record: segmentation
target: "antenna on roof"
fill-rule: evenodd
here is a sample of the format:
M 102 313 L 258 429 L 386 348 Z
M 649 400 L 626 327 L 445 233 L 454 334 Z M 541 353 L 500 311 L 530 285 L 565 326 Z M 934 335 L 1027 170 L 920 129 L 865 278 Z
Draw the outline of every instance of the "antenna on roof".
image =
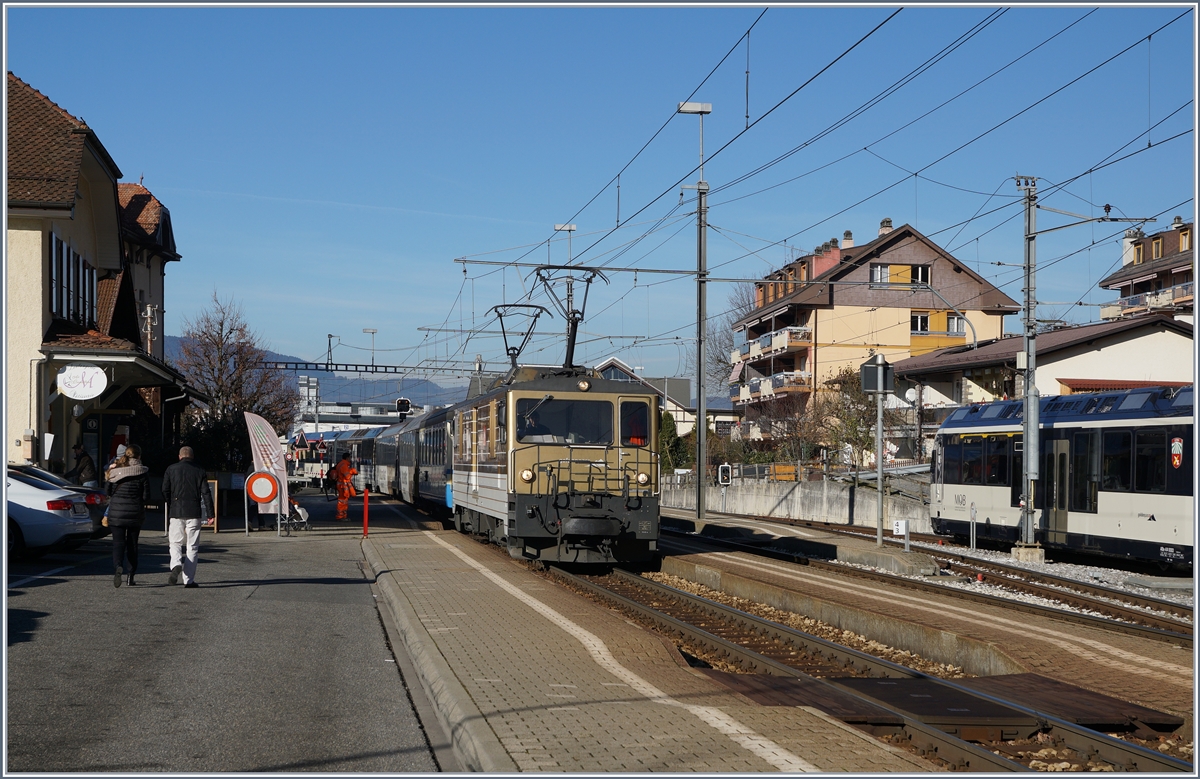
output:
M 144 178 L 144 173 L 139 175 L 139 186 L 141 186 L 143 182 Z

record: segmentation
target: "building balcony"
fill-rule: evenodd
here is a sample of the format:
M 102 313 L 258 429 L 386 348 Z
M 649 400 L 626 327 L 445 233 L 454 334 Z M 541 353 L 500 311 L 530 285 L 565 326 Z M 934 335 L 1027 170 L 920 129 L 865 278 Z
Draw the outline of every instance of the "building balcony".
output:
M 798 392 L 812 392 L 812 377 L 810 371 L 788 371 L 778 373 L 768 377 L 757 377 L 743 383 L 730 385 L 729 396 L 732 403 L 741 404 L 770 400 L 774 398 Z
M 1187 282 L 1153 292 L 1141 293 L 1120 298 L 1111 304 L 1101 306 L 1100 315 L 1102 319 L 1113 319 L 1140 314 L 1150 311 L 1167 311 L 1194 307 L 1194 282 Z
M 765 334 L 732 351 L 731 358 L 733 362 L 754 360 L 759 357 L 788 351 L 799 348 L 806 348 L 811 345 L 812 337 L 811 327 L 803 326 L 789 326 Z

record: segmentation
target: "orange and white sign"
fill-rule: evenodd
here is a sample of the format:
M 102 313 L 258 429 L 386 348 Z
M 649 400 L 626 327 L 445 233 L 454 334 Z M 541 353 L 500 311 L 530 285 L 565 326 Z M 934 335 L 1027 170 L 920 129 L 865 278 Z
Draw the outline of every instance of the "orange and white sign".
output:
M 246 485 L 246 493 L 249 498 L 260 504 L 265 504 L 273 501 L 279 496 L 279 482 L 275 476 L 265 471 L 260 471 L 254 473 L 247 478 Z

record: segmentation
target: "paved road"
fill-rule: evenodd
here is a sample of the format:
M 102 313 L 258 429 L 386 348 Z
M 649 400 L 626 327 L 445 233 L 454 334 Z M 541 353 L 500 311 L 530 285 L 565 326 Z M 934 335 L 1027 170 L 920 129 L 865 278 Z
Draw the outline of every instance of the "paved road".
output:
M 203 534 L 197 590 L 167 585 L 168 552 L 160 521 L 143 533 L 139 586 L 113 588 L 109 540 L 94 541 L 78 551 L 8 567 L 6 772 L 210 772 L 271 771 L 432 772 L 440 768 L 429 745 L 441 736 L 423 732 L 362 569 L 361 530 L 327 521 L 287 539 L 268 532 Z

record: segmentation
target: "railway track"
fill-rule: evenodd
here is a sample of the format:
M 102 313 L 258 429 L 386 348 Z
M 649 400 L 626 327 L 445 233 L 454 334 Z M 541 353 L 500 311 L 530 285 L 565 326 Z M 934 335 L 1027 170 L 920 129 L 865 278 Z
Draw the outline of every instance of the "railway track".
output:
M 1136 610 L 1122 610 L 1117 605 L 1078 596 L 1075 600 L 1100 613 L 1119 610 L 1133 621 L 1127 621 L 993 595 L 876 570 L 845 565 L 728 539 L 718 539 L 674 532 L 664 528 L 664 536 L 673 535 L 692 544 L 706 545 L 711 548 L 742 552 L 805 565 L 812 569 L 883 583 L 894 586 L 951 597 L 958 599 L 1095 627 L 1109 631 L 1158 640 L 1188 649 L 1193 647 L 1192 625 L 1171 620 L 1157 619 Z M 668 547 L 687 553 L 696 553 L 696 548 L 671 547 L 671 542 L 666 542 Z M 1054 600 L 1064 603 L 1063 593 L 1055 591 Z
M 1086 613 L 1075 612 L 1028 603 L 1015 602 L 994 596 L 946 586 L 931 580 L 924 581 L 832 563 L 771 548 L 762 544 L 679 533 L 684 536 L 722 547 L 778 559 L 804 562 L 812 567 L 833 570 L 851 575 L 885 581 L 910 588 L 947 593 L 966 599 L 989 603 L 1003 602 L 1007 607 L 1032 613 L 1044 613 L 1065 620 L 1089 624 L 1120 632 L 1131 633 L 1191 647 L 1193 636 L 1193 609 L 1186 605 L 1067 578 L 1055 576 L 964 555 L 924 549 L 918 550 L 937 560 L 944 571 L 980 581 L 1015 592 L 1040 597 Z M 874 532 L 827 528 L 816 523 L 789 520 L 783 524 L 812 526 L 853 537 L 866 536 L 874 537 Z M 664 528 L 664 533 L 677 533 L 669 528 Z
M 948 682 L 620 570 L 603 577 L 579 577 L 554 568 L 552 574 L 578 590 L 606 602 L 687 647 L 697 647 L 756 676 L 706 673 L 748 696 L 766 695 L 793 700 L 786 705 L 811 705 L 895 745 L 905 747 L 953 771 L 1094 770 L 1191 772 L 1193 765 L 1091 729 L 1043 708 L 1030 708 L 994 693 L 970 688 L 968 681 Z M 1036 677 L 1042 681 L 1092 699 L 1072 701 L 1064 689 L 1052 691 L 1062 710 L 1102 720 L 1100 696 Z

